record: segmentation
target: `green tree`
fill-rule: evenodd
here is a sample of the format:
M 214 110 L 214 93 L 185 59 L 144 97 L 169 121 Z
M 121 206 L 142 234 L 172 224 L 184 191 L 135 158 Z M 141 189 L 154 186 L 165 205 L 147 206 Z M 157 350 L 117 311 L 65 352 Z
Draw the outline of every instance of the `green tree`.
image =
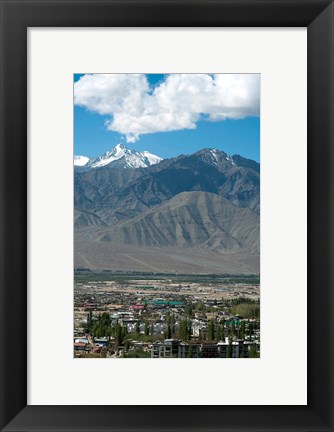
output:
M 219 324 L 218 323 L 216 328 L 215 335 L 215 340 L 218 341 L 221 339 L 221 325 Z
M 233 337 L 235 336 L 235 322 L 233 319 L 232 324 L 231 332 Z
M 145 321 L 145 326 L 144 333 L 147 337 L 149 334 L 149 325 L 147 321 Z
M 130 351 L 127 353 L 122 353 L 124 354 L 123 357 L 128 358 L 149 358 L 151 357 L 151 353 L 143 350 L 142 348 L 137 348 L 137 349 Z
M 139 320 L 137 320 L 136 325 L 136 334 L 139 335 L 140 333 L 140 324 Z
M 221 339 L 224 340 L 225 338 L 225 320 L 223 320 L 221 326 Z
M 248 353 L 249 358 L 258 358 L 260 357 L 260 353 L 257 350 L 255 345 L 252 345 L 249 350 L 249 355 Z
M 251 322 L 249 322 L 248 328 L 249 336 L 250 341 L 253 334 L 253 323 Z
M 171 323 L 170 321 L 171 331 L 171 335 L 173 336 L 175 332 L 175 316 L 174 313 L 171 317 Z
M 239 333 L 240 332 L 239 338 L 240 337 L 242 339 L 246 338 L 245 337 L 245 321 L 243 321 L 245 320 L 241 321 Z
M 126 324 L 122 326 L 123 330 L 123 335 L 125 338 L 128 333 L 128 329 Z
M 195 307 L 197 310 L 203 312 L 201 311 L 205 311 L 205 306 L 203 301 L 202 300 L 198 302 Z
M 247 299 L 239 299 L 234 301 L 234 305 L 232 302 L 231 313 L 234 315 L 239 315 L 244 318 L 249 318 L 256 319 L 260 317 L 260 304 L 254 301 Z
M 188 321 L 188 340 L 192 339 L 191 338 L 192 332 L 192 323 L 190 318 Z
M 165 333 L 166 334 L 166 338 L 169 339 L 172 337 L 172 333 L 171 326 L 172 318 L 169 312 L 168 311 L 167 318 L 167 329 Z
M 169 323 L 167 326 L 167 330 L 166 334 L 168 340 L 169 339 L 172 337 L 171 326 Z
M 93 315 L 91 310 L 90 310 L 87 315 L 87 322 L 86 327 L 87 331 L 85 332 L 90 333 L 91 333 L 93 324 Z
M 232 336 L 231 329 L 231 325 L 230 321 L 227 321 L 226 324 L 226 332 L 228 337 Z
M 121 346 L 123 343 L 123 331 L 122 326 L 118 323 L 116 324 L 115 333 L 115 339 L 117 346 Z
M 215 336 L 214 338 L 215 330 L 214 321 L 211 319 L 208 324 L 208 339 L 210 340 L 214 340 Z
M 227 356 L 228 358 L 232 358 L 233 352 L 232 342 L 232 338 L 229 338 L 229 343 L 227 349 Z
M 193 306 L 191 302 L 187 303 L 186 302 L 185 309 L 185 315 L 190 318 L 192 317 L 193 313 Z
M 189 324 L 190 324 L 187 319 L 183 319 L 180 323 L 180 337 L 182 341 L 188 341 L 190 338 L 190 328 Z
M 94 337 L 107 337 L 110 333 L 111 324 L 110 321 L 109 313 L 103 311 L 102 316 L 100 313 L 98 316 L 91 328 L 91 333 L 92 333 Z

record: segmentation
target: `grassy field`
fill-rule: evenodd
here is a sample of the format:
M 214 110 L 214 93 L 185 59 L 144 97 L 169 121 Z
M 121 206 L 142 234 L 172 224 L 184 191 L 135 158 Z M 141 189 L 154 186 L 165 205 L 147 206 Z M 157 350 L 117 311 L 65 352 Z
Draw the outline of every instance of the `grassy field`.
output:
M 149 280 L 161 280 L 165 279 L 174 283 L 191 283 L 230 284 L 258 285 L 260 282 L 260 275 L 251 275 L 205 274 L 201 275 L 187 274 L 168 274 L 164 273 L 160 274 L 156 273 L 132 272 L 112 272 L 108 271 L 96 272 L 82 270 L 82 271 L 74 271 L 74 279 L 75 283 L 102 282 L 112 280 L 119 283 L 130 283 L 134 281 L 151 279 Z

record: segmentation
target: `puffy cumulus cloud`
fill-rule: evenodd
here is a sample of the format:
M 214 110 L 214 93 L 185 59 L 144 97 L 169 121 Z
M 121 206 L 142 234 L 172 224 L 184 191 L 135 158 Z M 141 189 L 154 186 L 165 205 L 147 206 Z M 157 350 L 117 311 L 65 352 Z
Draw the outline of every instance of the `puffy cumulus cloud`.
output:
M 219 74 L 215 75 L 201 74 L 169 74 L 164 81 L 152 89 L 145 75 L 141 74 L 94 74 L 82 76 L 74 86 L 74 103 L 91 111 L 110 116 L 106 123 L 107 129 L 118 132 L 125 135 L 128 142 L 135 142 L 141 134 L 186 129 L 194 129 L 198 120 L 221 121 L 227 119 L 240 119 L 249 116 L 258 116 L 260 107 L 260 74 Z

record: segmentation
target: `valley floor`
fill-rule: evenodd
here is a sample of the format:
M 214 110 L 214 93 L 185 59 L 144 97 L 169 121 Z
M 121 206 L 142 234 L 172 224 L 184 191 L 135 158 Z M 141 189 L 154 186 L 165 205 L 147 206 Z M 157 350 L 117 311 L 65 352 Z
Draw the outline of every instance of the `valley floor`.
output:
M 87 235 L 76 235 L 74 258 L 75 268 L 85 268 L 91 270 L 100 270 L 105 269 L 119 271 L 143 271 L 169 273 L 208 274 L 214 273 L 245 274 L 260 274 L 260 259 L 259 255 L 248 254 L 229 252 L 214 252 L 199 248 L 194 248 L 146 247 L 127 245 L 113 245 L 112 242 L 102 242 L 87 238 Z

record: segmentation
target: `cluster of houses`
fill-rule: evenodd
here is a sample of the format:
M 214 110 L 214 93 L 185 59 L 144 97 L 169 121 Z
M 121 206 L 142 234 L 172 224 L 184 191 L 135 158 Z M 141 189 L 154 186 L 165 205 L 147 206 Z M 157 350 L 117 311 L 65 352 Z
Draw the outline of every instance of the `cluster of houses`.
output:
M 200 343 L 194 341 L 184 342 L 177 339 L 169 339 L 159 340 L 153 343 L 147 343 L 132 341 L 132 350 L 141 349 L 151 354 L 151 358 L 248 358 L 251 347 L 259 352 L 259 342 L 255 341 L 247 341 L 239 339 L 233 341 L 226 337 L 224 341 L 204 341 Z M 74 337 L 74 352 L 75 356 L 79 356 L 83 353 L 96 354 L 100 354 L 100 357 L 121 357 L 125 348 L 116 346 L 112 338 L 94 338 L 94 341 L 89 335 L 84 337 Z
M 163 341 L 158 341 L 152 344 L 151 353 L 151 358 L 229 358 L 248 358 L 250 349 L 253 346 L 257 351 L 259 347 L 257 342 L 253 342 L 241 340 L 230 341 L 228 337 L 224 339 L 226 340 L 217 342 L 215 341 L 207 341 L 199 343 L 193 342 L 184 342 L 174 339 L 166 339 Z
M 171 281 L 163 282 L 154 280 L 125 284 L 115 283 L 111 285 L 105 284 L 78 284 L 75 289 L 74 340 L 74 355 L 78 357 L 92 356 L 103 357 L 121 357 L 131 353 L 153 358 L 247 358 L 259 352 L 260 342 L 260 328 L 258 319 L 246 319 L 231 312 L 231 305 L 225 300 L 226 292 L 237 297 L 242 294 L 256 297 L 256 291 L 234 292 L 232 286 L 221 288 L 225 298 L 213 298 L 209 295 L 214 289 L 219 291 L 217 287 L 207 287 L 205 283 L 189 284 L 175 284 Z M 94 324 L 102 314 L 109 314 L 112 331 L 108 333 L 108 338 L 94 338 L 88 333 L 89 325 Z M 107 335 L 103 331 L 95 332 L 93 329 L 92 334 Z M 185 324 L 189 331 L 185 336 L 184 329 Z M 122 335 L 116 334 L 120 327 Z M 165 296 L 160 292 L 166 291 Z
M 110 341 L 106 337 L 100 338 L 96 338 L 92 339 L 90 335 L 87 335 L 79 337 L 74 337 L 74 356 L 82 353 L 101 354 L 107 354 L 110 348 Z
M 145 306 L 141 305 L 134 305 L 129 307 L 129 310 L 123 310 L 112 311 L 110 314 L 110 320 L 112 324 L 116 322 L 127 328 L 127 333 L 137 333 L 139 325 L 139 332 L 144 334 L 145 324 L 141 318 L 141 314 L 144 310 Z M 150 322 L 150 331 L 153 330 L 153 334 L 163 334 L 167 327 L 167 321 L 165 312 L 172 312 L 176 318 L 175 329 L 179 330 L 179 321 L 184 318 L 184 311 L 179 309 L 170 308 L 156 313 L 155 314 L 151 313 Z M 199 337 L 201 332 L 206 332 L 208 325 L 208 318 L 204 315 L 199 314 L 198 312 L 197 317 L 191 319 L 191 337 Z M 221 313 L 214 315 L 212 314 L 216 321 L 219 322 L 224 319 L 231 324 L 234 321 L 237 331 L 240 323 L 240 316 L 232 317 L 228 317 L 228 313 L 227 315 Z M 259 336 L 259 331 L 254 332 Z

